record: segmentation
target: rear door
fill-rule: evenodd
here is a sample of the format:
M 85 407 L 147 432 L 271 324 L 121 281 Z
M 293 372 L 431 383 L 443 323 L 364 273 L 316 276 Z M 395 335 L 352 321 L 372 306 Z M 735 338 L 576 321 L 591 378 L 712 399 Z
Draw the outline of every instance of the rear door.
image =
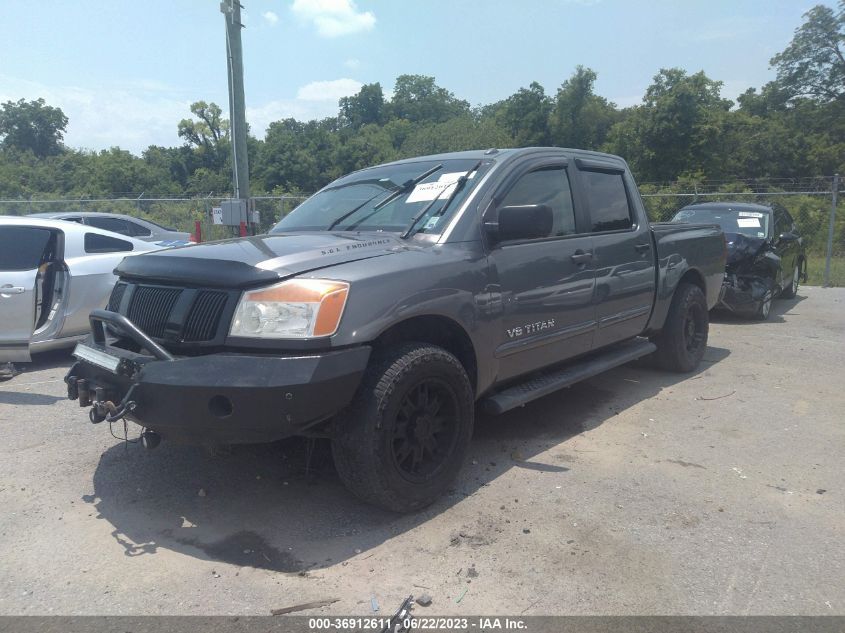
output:
M 35 327 L 36 311 L 36 292 L 40 266 L 52 235 L 49 229 L 38 227 L 1 225 L 0 230 L 0 362 L 30 362 L 29 342 Z
M 655 258 L 650 227 L 633 181 L 623 167 L 614 163 L 579 159 L 575 162 L 579 168 L 578 175 L 583 195 L 589 209 L 595 272 L 595 289 L 594 300 L 598 325 L 592 347 L 598 348 L 638 335 L 644 330 L 650 315 L 655 293 Z
M 124 258 L 136 250 L 136 246 L 143 248 L 147 245 L 142 242 L 135 242 L 115 236 L 91 232 L 82 233 L 76 232 L 66 240 L 65 251 L 65 261 L 71 277 L 71 286 L 62 333 L 63 337 L 75 336 L 88 332 L 90 328 L 89 317 L 91 310 L 106 307 L 109 296 L 117 278 L 112 271 Z

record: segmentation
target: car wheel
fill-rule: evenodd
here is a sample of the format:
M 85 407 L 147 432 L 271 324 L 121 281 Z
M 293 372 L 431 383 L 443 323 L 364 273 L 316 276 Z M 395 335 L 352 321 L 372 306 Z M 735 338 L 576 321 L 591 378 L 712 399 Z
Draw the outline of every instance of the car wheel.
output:
M 337 430 L 332 442 L 332 451 L 339 476 L 348 489 L 364 501 L 397 512 L 409 512 L 423 508 L 437 499 L 453 481 L 461 467 L 467 452 L 472 433 L 474 417 L 474 396 L 467 373 L 455 356 L 440 347 L 416 343 L 389 348 L 375 357 L 352 404 L 336 419 Z
M 796 295 L 798 290 L 800 278 L 800 262 L 796 262 L 793 272 L 792 280 L 790 286 L 787 288 L 785 288 L 781 295 L 782 297 L 787 299 L 794 298 Z
M 675 292 L 662 331 L 651 340 L 658 346 L 653 358 L 658 367 L 672 371 L 687 372 L 694 370 L 699 364 L 706 350 L 709 328 L 709 315 L 705 297 L 701 289 L 693 284 L 684 283 L 679 285 Z

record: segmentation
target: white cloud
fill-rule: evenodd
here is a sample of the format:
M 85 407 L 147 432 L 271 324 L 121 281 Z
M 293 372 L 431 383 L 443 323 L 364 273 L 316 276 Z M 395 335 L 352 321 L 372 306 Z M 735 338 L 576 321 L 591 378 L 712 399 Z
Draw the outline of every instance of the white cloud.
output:
M 189 116 L 191 99 L 157 81 L 120 82 L 97 90 L 69 85 L 52 85 L 0 75 L 0 101 L 24 99 L 29 100 L 43 97 L 48 105 L 61 108 L 69 120 L 64 142 L 71 147 L 99 150 L 116 146 L 138 153 L 151 144 L 176 145 L 181 142 L 177 134 L 178 121 Z
M 349 58 L 344 61 L 343 64 L 346 68 L 353 69 L 353 70 L 359 68 L 361 63 L 359 59 L 355 58 Z
M 315 26 L 319 35 L 330 38 L 372 30 L 376 21 L 375 15 L 371 11 L 360 12 L 354 0 L 294 0 L 290 10 L 301 20 L 311 22 Z
M 69 85 L 49 85 L 0 74 L 0 103 L 22 99 L 31 100 L 43 97 L 48 105 L 61 108 L 70 121 L 64 139 L 69 147 L 96 150 L 117 146 L 139 154 L 150 145 L 177 146 L 183 142 L 177 135 L 178 121 L 191 116 L 189 104 L 201 98 L 219 103 L 228 119 L 227 93 L 194 95 L 155 80 L 126 80 L 92 88 Z M 294 97 L 255 104 L 248 102 L 247 117 L 252 133 L 261 138 L 270 122 L 289 117 L 304 121 L 337 115 L 339 98 L 357 93 L 362 85 L 360 81 L 345 78 L 332 81 L 316 81 L 302 86 Z
M 267 11 L 261 14 L 263 18 L 264 18 L 268 25 L 273 26 L 277 24 L 279 20 L 279 16 L 275 12 L 271 11 Z
M 315 81 L 300 87 L 297 93 L 297 99 L 308 101 L 331 101 L 336 103 L 340 98 L 356 94 L 361 88 L 363 84 L 357 80 L 346 78 L 328 81 Z

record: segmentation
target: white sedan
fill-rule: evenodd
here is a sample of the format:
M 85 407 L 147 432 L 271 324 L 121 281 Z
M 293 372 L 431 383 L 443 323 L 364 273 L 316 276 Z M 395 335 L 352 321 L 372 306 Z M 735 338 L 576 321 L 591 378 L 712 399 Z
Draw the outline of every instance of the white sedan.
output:
M 30 353 L 71 346 L 90 332 L 88 317 L 93 308 L 105 308 L 116 279 L 113 270 L 124 257 L 143 252 L 158 250 L 161 246 L 88 226 L 60 220 L 48 220 L 25 217 L 3 216 L 0 220 L 0 362 L 30 362 Z

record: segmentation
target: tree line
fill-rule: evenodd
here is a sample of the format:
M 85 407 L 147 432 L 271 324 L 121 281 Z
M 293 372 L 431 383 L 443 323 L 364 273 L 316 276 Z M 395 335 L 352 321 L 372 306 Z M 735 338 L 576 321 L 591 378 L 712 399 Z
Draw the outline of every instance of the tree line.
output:
M 845 0 L 834 8 L 819 4 L 807 12 L 788 47 L 770 60 L 778 78 L 758 89 L 749 88 L 734 102 L 721 96 L 722 83 L 699 72 L 691 73 L 679 68 L 659 69 L 640 104 L 622 108 L 595 92 L 596 72 L 580 65 L 552 92 L 535 81 L 500 102 L 476 107 L 437 84 L 433 76 L 399 75 L 389 99 L 380 83 L 365 84 L 357 94 L 340 99 L 337 116 L 304 122 L 289 118 L 271 123 L 262 139 L 250 134 L 248 145 L 253 194 L 310 193 L 342 174 L 373 164 L 415 155 L 489 147 L 558 146 L 600 150 L 624 156 L 640 183 L 692 182 L 805 177 L 845 172 Z M 70 149 L 62 142 L 69 121 L 61 109 L 38 99 L 5 102 L 0 108 L 0 198 L 104 196 L 132 193 L 225 195 L 231 191 L 230 127 L 218 104 L 199 101 L 191 105 L 191 116 L 177 123 L 181 145 L 174 147 L 150 146 L 138 156 L 117 147 L 96 152 Z

